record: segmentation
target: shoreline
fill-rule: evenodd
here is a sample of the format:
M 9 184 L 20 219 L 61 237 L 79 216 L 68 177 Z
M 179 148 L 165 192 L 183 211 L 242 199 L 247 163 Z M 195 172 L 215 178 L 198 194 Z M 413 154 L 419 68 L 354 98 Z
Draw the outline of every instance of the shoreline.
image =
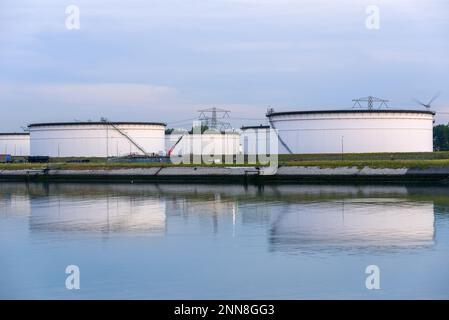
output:
M 151 183 L 156 182 L 191 183 L 254 183 L 258 184 L 273 183 L 365 183 L 449 183 L 449 166 L 421 168 L 395 168 L 347 167 L 325 168 L 314 166 L 280 166 L 275 174 L 262 167 L 192 167 L 173 167 L 156 166 L 144 168 L 98 169 L 53 169 L 49 168 L 41 169 L 18 169 L 0 170 L 0 182 L 106 182 Z

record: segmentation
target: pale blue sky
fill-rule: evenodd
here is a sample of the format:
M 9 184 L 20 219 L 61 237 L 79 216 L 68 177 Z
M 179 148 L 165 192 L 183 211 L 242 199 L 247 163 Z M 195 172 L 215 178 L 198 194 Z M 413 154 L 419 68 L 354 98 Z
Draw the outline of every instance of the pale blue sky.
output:
M 1 0 L 0 5 L 0 131 L 14 131 L 29 123 L 47 121 L 97 120 L 103 116 L 115 121 L 158 121 L 171 122 L 195 117 L 199 108 L 216 106 L 230 109 L 234 118 L 263 118 L 269 104 L 277 110 L 352 108 L 351 99 L 369 94 L 390 99 L 392 108 L 417 107 L 412 98 L 427 100 L 440 89 L 442 94 L 435 104 L 435 110 L 449 110 L 449 2 L 444 0 L 419 1 L 415 0 L 351 0 L 335 1 L 313 0 L 136 0 L 122 1 L 88 0 L 74 1 L 42 0 L 38 1 Z M 81 12 L 81 30 L 65 29 L 65 7 L 71 4 L 78 5 Z M 380 9 L 380 30 L 369 30 L 365 27 L 366 5 L 378 5 Z M 253 124 L 264 120 L 247 121 L 234 119 L 234 125 Z M 449 116 L 440 115 L 437 122 L 448 122 Z M 181 126 L 187 123 L 179 122 L 171 126 Z

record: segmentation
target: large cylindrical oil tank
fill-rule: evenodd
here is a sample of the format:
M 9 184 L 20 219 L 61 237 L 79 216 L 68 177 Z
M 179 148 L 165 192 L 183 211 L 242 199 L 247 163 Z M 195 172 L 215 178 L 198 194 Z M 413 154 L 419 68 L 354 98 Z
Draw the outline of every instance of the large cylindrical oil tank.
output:
M 286 154 L 349 153 L 404 152 L 433 152 L 433 130 L 434 112 L 426 110 L 364 109 L 353 109 L 351 110 L 299 111 L 287 112 L 271 112 L 267 113 L 272 128 L 277 130 L 279 139 L 279 154 Z
M 63 157 L 109 157 L 124 156 L 132 154 L 141 155 L 155 155 L 164 153 L 164 137 L 166 125 L 164 123 L 148 122 L 65 122 L 61 123 L 41 123 L 29 125 L 31 156 L 38 156 Z
M 0 154 L 8 154 L 12 156 L 30 156 L 30 137 L 29 133 L 0 133 Z

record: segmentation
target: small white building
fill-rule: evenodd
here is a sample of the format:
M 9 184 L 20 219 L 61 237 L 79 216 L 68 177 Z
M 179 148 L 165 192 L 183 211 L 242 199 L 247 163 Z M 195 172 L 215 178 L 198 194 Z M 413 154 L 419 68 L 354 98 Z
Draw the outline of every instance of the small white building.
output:
M 276 112 L 271 111 L 267 114 L 271 127 L 277 130 L 279 139 L 279 154 L 351 153 L 402 152 L 433 152 L 433 132 L 434 112 L 427 110 L 364 109 L 353 109 L 351 110 L 339 110 Z
M 30 137 L 29 133 L 0 133 L 0 154 L 8 154 L 12 156 L 30 156 Z
M 67 157 L 107 157 L 124 156 L 132 154 L 141 155 L 152 155 L 163 154 L 165 149 L 164 140 L 165 129 L 166 125 L 163 123 L 147 122 L 74 122 L 52 123 L 41 123 L 29 125 L 30 135 L 30 150 L 32 156 Z

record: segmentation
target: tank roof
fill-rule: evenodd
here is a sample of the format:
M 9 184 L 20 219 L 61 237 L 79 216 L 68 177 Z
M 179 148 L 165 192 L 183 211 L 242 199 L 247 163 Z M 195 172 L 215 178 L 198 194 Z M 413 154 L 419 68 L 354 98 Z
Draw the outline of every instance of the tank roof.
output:
M 0 131 L 0 136 L 15 135 L 22 136 L 29 135 L 29 133 L 28 132 L 24 132 L 16 133 L 18 132 L 5 133 L 1 133 Z
M 435 112 L 430 110 L 403 109 L 342 109 L 338 110 L 312 110 L 296 111 L 274 112 L 265 114 L 267 117 L 276 116 L 286 115 L 305 114 L 325 114 L 348 113 L 418 113 L 435 115 Z
M 63 122 L 41 123 L 35 123 L 28 125 L 29 128 L 33 127 L 54 126 L 74 126 L 95 125 L 104 125 L 108 124 L 113 125 L 149 125 L 166 126 L 166 124 L 161 122 L 111 122 L 95 121 L 88 122 L 90 121 L 85 121 L 83 122 Z
M 268 125 L 257 125 L 259 126 L 255 125 L 257 126 L 243 126 L 242 125 L 241 130 L 254 129 L 268 129 L 271 127 Z

